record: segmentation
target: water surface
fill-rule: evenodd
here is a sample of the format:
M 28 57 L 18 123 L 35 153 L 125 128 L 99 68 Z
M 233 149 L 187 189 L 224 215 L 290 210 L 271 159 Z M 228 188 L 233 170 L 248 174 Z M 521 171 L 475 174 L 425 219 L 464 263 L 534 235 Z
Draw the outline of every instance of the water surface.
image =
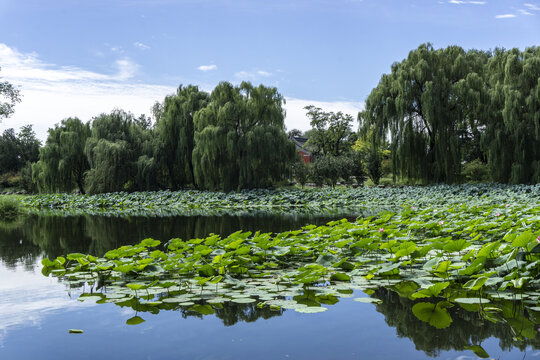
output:
M 481 345 L 493 359 L 540 359 L 540 334 L 531 339 L 521 338 L 509 325 L 483 320 L 477 313 L 452 308 L 453 324 L 446 329 L 438 330 L 417 319 L 411 311 L 412 301 L 380 288 L 373 296 L 384 301 L 379 305 L 354 302 L 352 298 L 341 298 L 337 304 L 327 305 L 328 311 L 316 314 L 301 314 L 291 310 L 273 311 L 267 308 L 260 309 L 254 304 L 226 304 L 213 315 L 206 316 L 178 307 L 148 309 L 141 307 L 119 306 L 111 303 L 98 304 L 76 301 L 81 289 L 71 289 L 64 283 L 41 274 L 40 259 L 75 252 L 89 253 L 99 257 L 111 249 L 150 237 L 164 241 L 174 237 L 186 239 L 200 237 L 213 233 L 225 236 L 239 229 L 247 231 L 278 232 L 295 229 L 307 224 L 325 224 L 336 216 L 286 216 L 253 214 L 249 216 L 137 217 L 124 218 L 89 216 L 28 216 L 11 224 L 0 224 L 0 359 L 56 359 L 67 356 L 83 359 L 109 358 L 122 359 L 412 359 L 436 358 L 441 359 L 477 359 L 476 355 L 464 347 L 475 344 Z M 135 315 L 146 321 L 133 327 L 125 323 Z M 84 334 L 69 334 L 68 329 L 84 329 Z M 357 291 L 353 296 L 367 296 Z

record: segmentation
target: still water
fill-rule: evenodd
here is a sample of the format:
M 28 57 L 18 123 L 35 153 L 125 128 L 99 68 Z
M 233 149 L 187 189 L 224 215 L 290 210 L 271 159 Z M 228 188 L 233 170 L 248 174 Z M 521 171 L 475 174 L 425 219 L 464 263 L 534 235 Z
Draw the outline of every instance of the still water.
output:
M 200 237 L 213 233 L 225 236 L 239 229 L 247 231 L 278 232 L 296 229 L 308 224 L 323 224 L 336 218 L 332 216 L 293 216 L 253 214 L 247 216 L 135 217 L 126 218 L 91 216 L 28 216 L 11 223 L 0 223 L 0 359 L 56 359 L 67 356 L 77 359 L 367 359 L 475 359 L 479 358 L 466 346 L 481 345 L 493 359 L 540 359 L 540 333 L 533 338 L 520 338 L 514 329 L 503 323 L 491 323 L 480 318 L 477 313 L 457 309 L 453 314 L 453 324 L 446 329 L 438 330 L 415 318 L 411 310 L 412 301 L 380 288 L 373 296 L 384 301 L 379 304 L 357 303 L 351 298 L 343 298 L 323 313 L 301 314 L 291 310 L 273 311 L 267 308 L 259 309 L 256 305 L 227 303 L 214 314 L 205 316 L 177 307 L 158 309 L 123 307 L 111 303 L 99 304 L 77 301 L 80 290 L 71 289 L 55 278 L 42 276 L 40 261 L 45 256 L 51 258 L 73 252 L 89 253 L 98 256 L 113 248 L 138 242 L 149 237 L 165 241 L 174 237 L 186 239 Z M 137 325 L 126 325 L 126 320 L 138 316 L 146 321 Z M 84 334 L 69 334 L 68 329 L 83 329 Z

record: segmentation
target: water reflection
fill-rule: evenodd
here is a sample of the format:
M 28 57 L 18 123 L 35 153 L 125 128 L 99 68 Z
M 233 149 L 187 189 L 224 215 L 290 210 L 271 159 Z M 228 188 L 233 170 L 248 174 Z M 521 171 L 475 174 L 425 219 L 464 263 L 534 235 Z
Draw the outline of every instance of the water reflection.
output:
M 209 232 L 225 236 L 239 229 L 248 231 L 279 232 L 298 228 L 306 224 L 322 224 L 336 218 L 332 216 L 271 216 L 254 214 L 250 216 L 181 216 L 156 218 L 138 217 L 121 218 L 115 217 L 81 216 L 64 217 L 32 215 L 20 218 L 13 222 L 0 222 L 0 290 L 3 295 L 0 301 L 0 318 L 4 320 L 0 328 L 0 334 L 6 333 L 8 328 L 27 327 L 29 323 L 39 324 L 45 316 L 54 316 L 71 308 L 85 308 L 92 305 L 69 299 L 65 292 L 65 284 L 57 284 L 55 279 L 42 277 L 39 273 L 41 256 L 54 257 L 74 252 L 89 253 L 101 257 L 106 251 L 124 245 L 136 243 L 147 237 L 163 240 L 178 237 L 186 239 L 206 236 Z M 484 343 L 489 337 L 498 339 L 500 349 L 506 351 L 518 349 L 523 352 L 528 348 L 540 349 L 540 336 L 538 332 L 538 323 L 531 314 L 523 314 L 524 309 L 514 302 L 501 302 L 503 310 L 500 321 L 495 323 L 485 320 L 479 312 L 468 311 L 458 306 L 449 309 L 453 322 L 448 328 L 439 330 L 417 319 L 411 310 L 415 302 L 403 297 L 390 290 L 379 289 L 372 295 L 384 301 L 376 306 L 376 310 L 384 316 L 387 324 L 396 329 L 397 337 L 410 339 L 418 350 L 431 357 L 439 357 L 443 351 L 463 351 L 472 345 Z M 216 309 L 213 315 L 228 327 L 240 323 L 280 317 L 288 310 L 277 310 L 250 304 L 238 304 L 229 302 Z M 157 306 L 147 306 L 134 299 L 135 303 L 116 305 L 135 310 L 142 318 L 165 311 L 175 311 L 184 318 L 203 318 L 202 314 L 185 307 L 164 303 Z M 357 303 L 341 301 L 336 307 L 351 309 L 346 316 L 362 313 Z M 337 299 L 322 299 L 320 303 L 334 305 Z
M 382 303 L 376 305 L 376 310 L 385 315 L 385 320 L 388 325 L 395 328 L 399 337 L 407 337 L 413 341 L 417 350 L 421 350 L 429 356 L 437 358 L 443 350 L 466 350 L 469 346 L 482 343 L 486 339 L 493 337 L 499 339 L 499 347 L 504 351 L 509 351 L 513 348 L 517 348 L 524 352 L 529 345 L 535 349 L 540 349 L 540 335 L 538 331 L 538 325 L 532 322 L 523 314 L 524 310 L 523 305 L 517 302 L 505 301 L 498 303 L 504 309 L 502 321 L 495 323 L 485 320 L 479 311 L 468 311 L 458 306 L 448 309 L 453 320 L 451 325 L 444 329 L 436 329 L 425 322 L 420 321 L 413 313 L 411 309 L 416 302 L 405 297 L 401 297 L 395 292 L 381 287 L 372 295 L 382 300 Z
M 37 256 L 43 252 L 46 257 L 52 258 L 70 253 L 78 252 L 101 256 L 109 250 L 125 245 L 137 243 L 146 238 L 152 238 L 166 241 L 172 238 L 190 239 L 204 237 L 211 233 L 226 236 L 238 230 L 269 232 L 281 232 L 296 229 L 308 224 L 323 224 L 337 218 L 331 215 L 316 216 L 302 215 L 283 215 L 253 214 L 249 216 L 184 216 L 162 217 L 110 217 L 85 215 L 64 217 L 31 215 L 19 218 L 12 222 L 0 222 L 0 259 L 9 267 L 13 267 L 19 262 L 23 262 L 31 269 Z

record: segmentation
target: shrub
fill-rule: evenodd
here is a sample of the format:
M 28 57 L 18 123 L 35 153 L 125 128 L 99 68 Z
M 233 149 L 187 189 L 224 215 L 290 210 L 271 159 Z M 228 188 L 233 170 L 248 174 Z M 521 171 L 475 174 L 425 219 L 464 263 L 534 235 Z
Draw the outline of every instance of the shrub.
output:
M 14 197 L 10 196 L 0 196 L 0 218 L 9 220 L 17 217 L 21 213 L 20 204 L 18 200 Z
M 463 175 L 467 181 L 478 182 L 486 182 L 490 180 L 489 171 L 488 165 L 482 162 L 478 159 L 476 159 L 464 165 L 462 171 Z

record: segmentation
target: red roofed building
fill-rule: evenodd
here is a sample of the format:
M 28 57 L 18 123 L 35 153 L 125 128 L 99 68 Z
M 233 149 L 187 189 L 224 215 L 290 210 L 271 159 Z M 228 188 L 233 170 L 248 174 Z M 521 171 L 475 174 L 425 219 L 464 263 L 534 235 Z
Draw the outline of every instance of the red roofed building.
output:
M 306 163 L 311 163 L 311 153 L 307 148 L 306 144 L 308 140 L 307 138 L 293 136 L 293 137 L 289 138 L 295 143 L 297 152 L 298 153 L 300 154 L 305 164 Z

